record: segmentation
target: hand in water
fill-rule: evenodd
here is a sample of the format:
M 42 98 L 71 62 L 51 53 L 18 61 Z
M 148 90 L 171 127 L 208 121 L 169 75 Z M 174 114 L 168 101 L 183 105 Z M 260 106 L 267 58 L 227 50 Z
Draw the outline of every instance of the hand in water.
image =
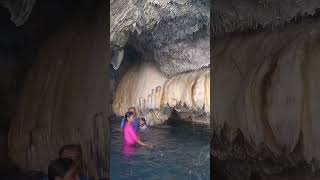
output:
M 146 147 L 150 148 L 154 148 L 154 146 L 152 145 L 147 144 Z

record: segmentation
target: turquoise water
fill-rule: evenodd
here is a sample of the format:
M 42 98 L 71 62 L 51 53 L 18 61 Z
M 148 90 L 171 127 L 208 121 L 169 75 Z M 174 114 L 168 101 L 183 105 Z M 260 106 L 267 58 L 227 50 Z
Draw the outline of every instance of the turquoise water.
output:
M 111 162 L 110 174 L 111 180 L 181 180 L 208 180 L 210 177 L 210 157 L 209 134 L 208 127 L 204 126 L 183 124 L 172 126 L 167 126 L 150 128 L 148 133 L 140 134 L 141 139 L 148 144 L 156 145 L 151 149 L 139 146 L 134 147 L 132 155 L 126 156 L 122 154 L 122 137 L 119 127 L 120 121 L 112 121 L 112 127 L 111 150 L 110 158 Z

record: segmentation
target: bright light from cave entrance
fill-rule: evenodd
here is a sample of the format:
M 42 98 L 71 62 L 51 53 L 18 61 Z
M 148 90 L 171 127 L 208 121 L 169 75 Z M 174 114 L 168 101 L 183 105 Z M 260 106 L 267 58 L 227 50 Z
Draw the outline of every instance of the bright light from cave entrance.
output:
M 209 1 L 191 1 L 185 4 L 167 3 L 160 1 L 156 3 L 147 4 L 123 3 L 125 0 L 120 0 L 111 2 L 111 24 L 110 37 L 112 52 L 111 81 L 110 86 L 112 90 L 112 110 L 115 116 L 111 117 L 111 133 L 110 176 L 111 180 L 122 179 L 163 179 L 167 180 L 186 179 L 210 179 L 210 156 L 209 133 L 210 111 L 210 54 L 209 31 L 208 27 L 210 14 L 209 7 Z M 182 15 L 188 12 L 188 16 Z

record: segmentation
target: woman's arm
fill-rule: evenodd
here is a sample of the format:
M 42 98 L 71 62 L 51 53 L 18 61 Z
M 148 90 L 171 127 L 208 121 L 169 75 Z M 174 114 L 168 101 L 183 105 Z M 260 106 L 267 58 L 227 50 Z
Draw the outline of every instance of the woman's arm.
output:
M 142 142 L 137 134 L 133 129 L 133 127 L 129 132 L 130 135 L 136 142 L 137 143 L 143 146 L 150 147 L 150 148 L 153 147 L 149 145 Z
M 143 146 L 145 146 L 151 148 L 153 147 L 149 145 L 142 142 L 139 138 L 139 136 L 136 140 L 137 143 Z

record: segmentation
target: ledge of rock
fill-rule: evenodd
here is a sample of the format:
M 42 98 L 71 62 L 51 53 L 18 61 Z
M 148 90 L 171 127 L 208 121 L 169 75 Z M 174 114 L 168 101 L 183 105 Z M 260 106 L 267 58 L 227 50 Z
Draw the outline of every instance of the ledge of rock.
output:
M 189 118 L 194 121 L 209 124 L 210 106 L 210 72 L 208 68 L 203 69 L 187 73 L 183 73 L 170 78 L 169 78 L 164 75 L 152 64 L 142 64 L 142 65 L 134 67 L 125 74 L 118 85 L 112 107 L 115 114 L 122 116 L 127 110 L 131 106 L 137 107 L 139 115 L 145 116 L 147 118 L 149 125 L 160 124 L 164 122 L 170 117 L 172 110 L 176 110 L 183 119 Z

